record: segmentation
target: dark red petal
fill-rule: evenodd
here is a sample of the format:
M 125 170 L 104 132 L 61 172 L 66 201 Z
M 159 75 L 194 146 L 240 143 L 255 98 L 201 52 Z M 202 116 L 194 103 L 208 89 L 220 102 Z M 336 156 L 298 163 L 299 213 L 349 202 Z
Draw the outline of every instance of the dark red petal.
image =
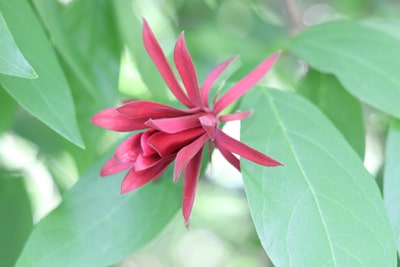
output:
M 220 147 L 216 145 L 217 148 L 228 162 L 232 165 L 239 171 L 241 171 L 240 166 L 240 162 L 238 158 L 234 156 L 231 152 L 227 150 L 223 147 Z
M 157 153 L 150 145 L 149 147 L 148 141 L 151 136 L 157 132 L 155 129 L 150 129 L 143 133 L 143 134 L 141 137 L 140 141 L 142 152 L 144 156 L 149 156 Z
M 207 134 L 204 134 L 196 140 L 190 144 L 181 149 L 177 154 L 175 162 L 174 169 L 173 182 L 177 182 L 181 173 L 186 167 L 188 164 L 195 156 L 204 146 L 204 145 L 208 139 L 208 138 Z
M 192 60 L 186 45 L 184 37 L 184 33 L 182 32 L 179 37 L 175 47 L 174 54 L 174 61 L 180 76 L 185 87 L 189 98 L 193 104 L 194 103 L 200 107 L 202 106 L 199 87 L 195 70 Z
M 173 118 L 159 119 L 151 119 L 145 123 L 148 127 L 154 128 L 167 133 L 177 133 L 186 130 L 194 128 L 201 126 L 200 125 L 199 117 L 203 116 L 205 113 L 201 112 L 199 113 L 195 113 L 195 114 L 178 117 Z
M 183 204 L 182 209 L 186 227 L 190 226 L 189 225 L 189 220 L 192 209 L 194 202 L 197 184 L 199 179 L 201 163 L 202 155 L 202 150 L 200 150 L 192 159 L 187 165 L 184 172 L 183 191 Z
M 133 168 L 129 171 L 122 182 L 121 187 L 121 193 L 125 193 L 133 190 L 138 188 L 147 183 L 158 178 L 165 170 L 168 165 L 173 161 L 173 157 L 169 157 L 159 161 L 157 164 L 152 167 L 139 171 L 137 171 Z
M 146 20 L 143 20 L 143 37 L 144 45 L 148 53 L 171 91 L 179 101 L 187 107 L 192 107 L 196 105 L 189 100 L 189 98 L 185 94 L 177 81 L 175 76 L 160 46 L 153 33 Z
M 149 156 L 144 156 L 143 154 L 139 154 L 137 158 L 134 166 L 136 171 L 138 171 L 146 169 L 152 167 L 159 162 L 161 158 L 156 154 Z
M 210 140 L 214 141 L 215 137 L 215 129 L 217 122 L 217 121 L 214 115 L 208 114 L 199 118 L 200 123 L 203 128 L 207 133 Z
M 147 126 L 143 123 L 148 119 L 135 119 L 129 118 L 121 114 L 114 108 L 110 108 L 101 111 L 96 114 L 92 117 L 91 122 L 96 125 L 103 128 L 115 131 L 125 132 L 137 130 L 147 128 Z
M 161 157 L 164 157 L 172 154 L 176 152 L 183 147 L 189 144 L 200 136 L 205 133 L 204 129 L 200 127 L 173 134 L 170 134 L 162 132 L 157 132 L 151 136 L 149 138 L 147 142 Z
M 220 64 L 212 70 L 206 78 L 201 88 L 201 92 L 202 102 L 204 106 L 208 106 L 208 99 L 210 90 L 212 87 L 214 83 L 219 76 L 229 65 L 236 57 L 233 57 L 229 59 Z
M 101 177 L 102 176 L 106 176 L 115 174 L 123 171 L 133 166 L 133 163 L 131 162 L 119 162 L 113 157 L 112 157 L 104 164 L 100 172 Z
M 218 117 L 219 121 L 224 122 L 232 121 L 237 120 L 241 120 L 251 115 L 252 113 L 252 111 L 242 111 L 244 112 L 239 112 L 231 114 L 223 115 Z
M 134 119 L 143 119 L 146 121 L 151 118 L 153 119 L 173 117 L 183 116 L 188 114 L 192 110 L 185 110 L 179 109 L 151 101 L 146 101 L 139 100 L 133 101 L 128 102 L 117 108 L 118 112 L 124 115 L 129 118 Z
M 114 153 L 114 156 L 118 162 L 135 162 L 137 157 L 141 152 L 140 140 L 142 135 L 142 133 L 138 133 L 138 134 L 133 135 L 128 138 L 118 146 Z
M 218 100 L 214 106 L 214 110 L 215 114 L 218 114 L 229 105 L 246 93 L 250 89 L 257 84 L 262 77 L 267 73 L 274 63 L 281 52 L 277 52 L 270 57 L 265 60 L 246 76 L 243 78 L 231 88 Z
M 217 128 L 216 133 L 215 143 L 217 147 L 225 149 L 242 157 L 264 166 L 278 166 L 282 164 L 275 160 L 262 153 L 227 135 L 223 132 Z

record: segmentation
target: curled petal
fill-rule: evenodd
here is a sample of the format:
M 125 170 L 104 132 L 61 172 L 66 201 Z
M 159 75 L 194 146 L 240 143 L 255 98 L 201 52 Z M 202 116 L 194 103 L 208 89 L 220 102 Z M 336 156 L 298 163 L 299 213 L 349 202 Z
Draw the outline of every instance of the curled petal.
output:
M 204 134 L 196 140 L 190 144 L 181 149 L 177 154 L 175 162 L 174 169 L 173 182 L 177 182 L 182 171 L 186 168 L 188 164 L 203 147 L 208 138 L 207 134 Z
M 157 153 L 150 145 L 149 147 L 148 141 L 151 136 L 157 132 L 155 129 L 150 129 L 143 133 L 143 134 L 141 137 L 140 141 L 142 152 L 144 156 L 150 156 Z
M 110 108 L 101 111 L 96 114 L 92 117 L 91 122 L 96 125 L 103 128 L 115 131 L 124 132 L 133 131 L 146 128 L 148 127 L 144 124 L 147 119 L 133 119 L 126 116 L 120 113 L 114 108 Z
M 200 150 L 190 161 L 187 165 L 184 172 L 183 191 L 183 203 L 182 209 L 186 227 L 190 226 L 189 225 L 189 220 L 192 209 L 194 202 L 197 184 L 199 179 L 201 163 L 202 155 L 202 150 Z
M 238 99 L 259 82 L 263 76 L 267 73 L 274 63 L 281 52 L 277 52 L 270 57 L 265 60 L 246 76 L 243 78 L 231 88 L 216 102 L 214 106 L 214 110 L 215 114 L 218 114 L 229 105 Z
M 122 114 L 131 119 L 143 119 L 144 122 L 151 118 L 156 119 L 161 118 L 165 118 L 183 116 L 187 114 L 193 110 L 185 110 L 179 109 L 158 103 L 150 101 L 135 100 L 128 102 L 117 108 L 118 112 Z
M 242 157 L 264 166 L 278 166 L 283 165 L 275 160 L 262 153 L 227 135 L 223 132 L 217 128 L 216 131 L 216 136 L 215 143 L 218 148 L 221 148 L 236 154 Z
M 161 158 L 156 154 L 149 156 L 144 156 L 143 154 L 139 154 L 136 160 L 135 165 L 135 169 L 136 171 L 140 171 L 154 166 L 155 165 L 159 162 Z
M 162 119 L 152 119 L 148 120 L 145 124 L 149 127 L 154 128 L 167 133 L 177 133 L 186 130 L 194 128 L 201 126 L 200 125 L 199 117 L 205 114 L 204 112 L 201 112 L 190 115 L 183 116 L 179 117 Z
M 204 129 L 200 127 L 173 134 L 170 134 L 162 132 L 157 132 L 151 136 L 149 138 L 147 142 L 161 157 L 165 157 L 174 153 L 181 149 L 183 147 L 189 144 L 203 134 L 204 134 Z
M 218 117 L 219 121 L 224 122 L 232 121 L 237 120 L 241 120 L 251 115 L 252 113 L 252 111 L 242 111 L 244 112 L 239 112 L 231 114 L 223 115 Z
M 180 76 L 185 87 L 189 98 L 191 102 L 196 104 L 196 106 L 202 106 L 199 87 L 198 88 L 198 83 L 196 74 L 191 57 L 187 48 L 184 37 L 184 33 L 182 32 L 179 37 L 175 47 L 174 54 L 174 61 Z
M 238 158 L 236 157 L 229 151 L 223 147 L 216 146 L 226 160 L 232 165 L 239 171 L 241 171 L 240 164 L 240 162 Z
M 146 20 L 143 20 L 143 37 L 144 45 L 148 53 L 171 91 L 179 101 L 187 107 L 191 107 L 195 106 L 185 94 L 177 81 L 175 76 L 161 48 L 153 33 Z
M 168 165 L 173 161 L 173 157 L 169 157 L 159 161 L 157 164 L 149 168 L 143 170 L 137 171 L 133 168 L 129 171 L 122 182 L 121 187 L 121 193 L 125 193 L 133 190 L 138 188 L 147 183 L 158 178 L 165 170 Z
M 141 152 L 140 140 L 142 135 L 142 133 L 137 133 L 139 134 L 132 135 L 119 145 L 115 151 L 114 156 L 117 161 L 122 162 L 135 162 L 137 157 Z
M 104 164 L 100 172 L 101 177 L 102 176 L 106 176 L 115 174 L 123 171 L 133 166 L 133 163 L 131 162 L 119 162 L 113 157 L 112 157 Z
M 214 141 L 215 137 L 215 129 L 217 122 L 217 121 L 214 115 L 208 114 L 199 118 L 200 123 L 203 128 L 207 133 L 210 140 L 213 141 Z
M 212 86 L 221 73 L 225 70 L 236 57 L 233 57 L 223 62 L 213 69 L 206 78 L 201 88 L 201 94 L 203 106 L 207 106 L 208 108 L 208 99 L 210 90 Z

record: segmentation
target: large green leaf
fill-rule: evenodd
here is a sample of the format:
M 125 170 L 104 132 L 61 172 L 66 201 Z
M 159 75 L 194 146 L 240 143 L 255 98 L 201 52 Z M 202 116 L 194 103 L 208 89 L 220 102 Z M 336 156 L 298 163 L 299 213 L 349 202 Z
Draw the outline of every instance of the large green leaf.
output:
M 107 266 L 122 259 L 141 247 L 157 235 L 170 220 L 179 208 L 181 203 L 181 186 L 172 182 L 172 172 L 170 168 L 160 179 L 139 189 L 121 196 L 119 191 L 122 174 L 107 178 L 99 179 L 98 173 L 103 162 L 97 162 L 78 182 L 70 191 L 66 192 L 61 205 L 40 222 L 36 226 L 29 239 L 17 263 L 16 267 L 35 267 L 50 266 L 54 267 L 77 266 L 94 267 Z
M 347 92 L 334 76 L 321 73 L 312 69 L 307 74 L 298 87 L 296 91 L 317 105 L 341 132 L 349 143 L 362 159 L 364 158 L 365 142 L 365 134 L 362 109 L 359 101 Z
M 45 24 L 61 55 L 83 87 L 79 90 L 85 89 L 91 94 L 91 102 L 98 103 L 104 103 L 109 106 L 115 104 L 116 99 L 118 92 L 118 83 L 121 45 L 114 22 L 114 17 L 110 1 L 106 0 L 95 0 L 91 1 L 79 0 L 75 0 L 68 4 L 63 4 L 58 1 L 48 0 L 34 0 L 33 2 Z
M 18 48 L 8 28 L 0 9 L 0 34 L 1 38 L 0 45 L 0 73 L 25 78 L 32 79 L 37 78 L 37 75 L 33 69 L 26 60 Z
M 61 56 L 64 70 L 71 87 L 75 102 L 79 126 L 87 149 L 85 151 L 67 144 L 66 148 L 75 158 L 79 170 L 86 170 L 98 155 L 100 139 L 104 137 L 104 131 L 90 123 L 90 118 L 99 111 L 107 107 L 114 106 L 117 100 L 121 45 L 116 27 L 114 25 L 114 17 L 111 2 L 107 0 L 95 0 L 91 1 L 81 0 L 75 0 L 67 5 L 51 0 L 41 0 L 34 3 L 50 33 Z
M 5 267 L 14 266 L 18 256 L 22 250 L 25 242 L 28 237 L 33 225 L 33 221 L 30 203 L 24 185 L 23 180 L 19 177 L 11 177 L 11 174 L 0 169 L 0 212 L 1 216 L 0 229 L 0 265 Z
M 259 237 L 266 251 L 276 266 L 388 266 L 395 266 L 396 262 L 395 246 L 390 226 L 378 188 L 373 179 L 364 168 L 360 159 L 334 127 L 320 111 L 304 99 L 292 93 L 264 89 L 250 93 L 244 98 L 242 109 L 254 108 L 255 112 L 251 118 L 244 120 L 241 129 L 243 141 L 282 162 L 284 166 L 272 168 L 260 166 L 246 160 L 242 160 L 242 172 L 251 212 Z
M 289 45 L 289 49 L 298 56 L 306 61 L 315 68 L 321 71 L 335 74 L 348 91 L 362 101 L 378 109 L 400 118 L 400 77 L 399 73 L 400 65 L 400 22 L 386 21 L 377 22 L 373 21 L 341 21 L 314 26 L 307 29 L 292 40 Z
M 6 91 L 16 99 L 19 104 L 58 133 L 70 141 L 82 147 L 84 146 L 77 126 L 74 107 L 72 98 L 68 84 L 60 67 L 52 47 L 27 0 L 16 0 L 14 1 L 0 1 L 0 8 L 18 46 L 26 58 L 32 65 L 39 77 L 38 79 L 32 80 L 18 78 L 4 75 L 0 75 L 0 82 Z
M 17 105 L 12 97 L 0 86 L 0 134 L 4 131 L 8 129 L 12 125 L 17 108 Z
M 391 221 L 394 234 L 397 245 L 397 250 L 400 252 L 400 183 L 400 121 L 394 120 L 390 129 L 387 140 L 386 149 L 386 160 L 384 170 L 384 199 L 387 212 Z

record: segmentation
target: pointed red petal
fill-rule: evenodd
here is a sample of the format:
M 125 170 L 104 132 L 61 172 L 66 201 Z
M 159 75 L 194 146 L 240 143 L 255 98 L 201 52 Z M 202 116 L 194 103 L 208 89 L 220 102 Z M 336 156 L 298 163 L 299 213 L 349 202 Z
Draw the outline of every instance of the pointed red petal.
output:
M 216 136 L 215 143 L 217 147 L 225 149 L 242 157 L 264 166 L 278 166 L 282 164 L 275 160 L 262 153 L 227 135 L 223 132 L 217 128 L 216 131 Z
M 143 118 L 145 122 L 146 121 L 151 118 L 155 119 L 159 118 L 163 118 L 183 116 L 188 114 L 192 110 L 185 110 L 179 109 L 158 103 L 150 101 L 135 100 L 128 102 L 121 106 L 117 108 L 118 112 L 124 115 L 128 118 L 133 119 L 139 119 Z
M 202 101 L 203 105 L 208 107 L 208 99 L 210 90 L 212 86 L 221 73 L 225 70 L 236 57 L 233 57 L 229 59 L 220 64 L 212 70 L 206 78 L 201 88 L 201 93 Z
M 136 171 L 140 171 L 154 166 L 155 165 L 159 162 L 161 158 L 156 154 L 149 156 L 144 156 L 143 154 L 139 154 L 136 160 L 135 165 L 135 169 Z
M 267 73 L 274 63 L 278 57 L 280 53 L 278 52 L 265 60 L 260 64 L 251 72 L 237 83 L 231 88 L 218 100 L 214 106 L 214 110 L 215 114 L 218 114 L 229 105 L 246 93 L 250 89 L 257 84 L 262 77 Z
M 174 61 L 180 76 L 185 87 L 187 92 L 188 96 L 192 103 L 194 103 L 198 106 L 202 106 L 199 87 L 195 70 L 192 60 L 186 45 L 184 37 L 184 33 L 182 32 L 179 37 L 175 47 L 174 54 Z
M 145 124 L 149 127 L 154 128 L 167 133 L 177 133 L 186 130 L 194 128 L 201 126 L 200 125 L 199 117 L 203 116 L 206 113 L 202 112 L 200 112 L 190 115 L 183 116 L 179 117 L 162 119 L 152 119 L 148 120 Z
M 133 135 L 128 138 L 118 146 L 114 153 L 114 156 L 117 161 L 122 162 L 135 162 L 137 157 L 141 152 L 140 140 L 142 135 L 142 133 L 138 133 L 138 134 Z
M 155 129 L 150 129 L 143 133 L 143 134 L 141 137 L 140 141 L 142 152 L 144 156 L 149 156 L 157 153 L 157 151 L 152 148 L 149 144 L 148 141 L 151 136 L 157 132 Z
M 140 171 L 136 171 L 132 168 L 127 174 L 122 182 L 121 187 L 121 193 L 125 193 L 133 190 L 138 188 L 147 183 L 158 178 L 165 170 L 169 164 L 174 160 L 170 157 L 159 161 L 158 164 L 154 165 L 155 166 Z
M 237 120 L 241 120 L 251 115 L 252 113 L 252 111 L 242 111 L 244 112 L 239 112 L 231 114 L 223 115 L 218 117 L 219 121 L 224 122 L 232 121 Z
M 175 162 L 174 169 L 173 182 L 177 182 L 181 173 L 186 167 L 188 164 L 195 156 L 204 146 L 204 145 L 208 139 L 207 133 L 202 135 L 196 140 L 190 144 L 181 149 L 177 154 Z
M 153 33 L 146 20 L 143 20 L 143 37 L 144 45 L 148 53 L 171 91 L 179 101 L 187 107 L 192 107 L 196 105 L 189 100 L 189 98 L 185 94 L 177 81 L 175 76 L 160 46 Z
M 183 147 L 189 144 L 203 134 L 204 134 L 204 129 L 200 127 L 173 134 L 170 134 L 162 132 L 157 132 L 151 136 L 149 138 L 147 142 L 161 157 L 164 157 L 172 154 L 176 152 Z
M 92 117 L 91 122 L 96 125 L 103 128 L 115 131 L 125 132 L 137 130 L 147 128 L 147 126 L 143 123 L 148 119 L 133 119 L 125 116 L 121 114 L 114 108 L 110 108 L 101 111 L 96 114 Z
M 186 227 L 190 226 L 189 225 L 189 221 L 191 212 L 193 207 L 195 196 L 197 184 L 199 179 L 201 163 L 202 155 L 202 150 L 200 150 L 187 165 L 186 169 L 185 167 L 183 186 L 183 203 L 182 209 Z
M 116 161 L 117 160 L 113 157 L 112 157 L 104 164 L 100 172 L 101 177 L 102 176 L 106 176 L 115 174 L 123 171 L 133 166 L 133 163 L 131 162 L 123 162 L 123 163 Z
M 220 147 L 216 145 L 217 148 L 228 162 L 232 165 L 239 171 L 241 171 L 240 164 L 240 163 L 239 159 L 234 156 L 231 152 L 227 150 L 223 147 Z

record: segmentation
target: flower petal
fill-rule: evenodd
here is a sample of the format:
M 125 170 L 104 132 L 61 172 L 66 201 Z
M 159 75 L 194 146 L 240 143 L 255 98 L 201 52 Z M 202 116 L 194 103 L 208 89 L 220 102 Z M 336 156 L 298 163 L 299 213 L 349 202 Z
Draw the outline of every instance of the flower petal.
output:
M 165 157 L 174 153 L 181 149 L 183 147 L 189 144 L 203 134 L 204 134 L 204 129 L 200 127 L 173 134 L 170 134 L 162 132 L 157 132 L 148 138 L 147 142 L 161 157 Z
M 260 79 L 267 73 L 274 63 L 281 52 L 277 52 L 265 60 L 260 64 L 256 68 L 243 78 L 231 88 L 218 100 L 214 106 L 214 110 L 215 114 L 218 114 L 229 105 L 233 102 L 238 99 L 259 82 Z
M 214 115 L 208 114 L 199 118 L 200 123 L 203 128 L 207 133 L 210 140 L 213 141 L 214 141 L 215 137 L 215 129 L 217 122 L 217 121 Z
M 154 128 L 167 133 L 177 133 L 186 130 L 194 128 L 201 126 L 200 125 L 199 117 L 203 116 L 206 113 L 202 112 L 200 112 L 190 115 L 183 116 L 179 117 L 162 119 L 152 119 L 148 120 L 145 124 L 149 127 Z
M 143 20 L 143 37 L 144 45 L 148 53 L 171 91 L 179 101 L 187 107 L 191 107 L 195 106 L 185 94 L 177 81 L 175 76 L 161 48 L 153 33 L 146 20 Z
M 119 162 L 113 157 L 112 157 L 104 164 L 100 172 L 101 177 L 102 176 L 106 176 L 115 174 L 123 171 L 133 166 L 133 163 L 131 162 Z
M 189 113 L 193 110 L 184 110 L 165 105 L 156 102 L 148 101 L 136 100 L 134 101 L 130 101 L 117 108 L 118 112 L 122 114 L 131 119 L 143 119 L 146 121 L 151 118 L 153 119 L 162 118 L 175 117 L 187 115 Z
M 155 151 L 150 145 L 149 147 L 148 141 L 151 136 L 157 132 L 158 131 L 154 129 L 150 129 L 143 133 L 143 134 L 141 137 L 140 141 L 142 152 L 144 156 L 150 156 L 157 153 L 156 149 Z
M 247 111 L 239 112 L 231 114 L 223 115 L 218 117 L 219 121 L 224 122 L 232 121 L 237 120 L 241 120 L 251 115 L 252 113 L 253 112 L 249 110 Z
M 204 82 L 201 88 L 201 92 L 202 102 L 204 106 L 208 107 L 208 99 L 210 90 L 212 86 L 221 73 L 228 67 L 233 60 L 237 58 L 238 57 L 233 57 L 223 62 L 216 67 L 209 73 Z
M 201 163 L 202 155 L 202 150 L 200 150 L 190 161 L 185 169 L 184 175 L 183 188 L 183 203 L 182 209 L 183 215 L 185 222 L 186 227 L 190 226 L 189 225 L 189 220 L 191 212 L 193 207 L 195 196 L 197 184 L 199 179 Z
M 177 182 L 181 173 L 185 169 L 188 164 L 195 156 L 204 146 L 204 145 L 208 139 L 208 134 L 204 134 L 201 136 L 196 140 L 190 144 L 181 149 L 177 154 L 175 161 L 173 179 L 174 182 Z
M 117 161 L 122 162 L 135 162 L 137 157 L 141 152 L 140 140 L 143 133 L 139 133 L 133 135 L 128 138 L 118 146 L 114 153 L 114 156 Z
M 115 131 L 124 132 L 132 131 L 142 129 L 149 128 L 144 124 L 147 119 L 133 119 L 125 116 L 121 114 L 114 108 L 110 108 L 101 111 L 96 114 L 91 118 L 91 122 L 96 125 L 103 128 Z
M 223 147 L 219 147 L 217 144 L 216 146 L 217 148 L 221 153 L 225 159 L 239 171 L 241 171 L 240 164 L 240 160 L 236 157 L 229 151 L 222 146 Z
M 155 165 L 159 162 L 161 158 L 156 154 L 149 156 L 144 156 L 143 154 L 139 154 L 135 163 L 135 167 L 134 165 L 136 171 L 140 171 L 154 166 Z
M 122 182 L 121 187 L 121 193 L 125 193 L 133 190 L 138 188 L 147 183 L 158 178 L 164 171 L 169 164 L 173 161 L 173 157 L 169 157 L 159 161 L 158 164 L 154 165 L 155 166 L 140 171 L 136 171 L 133 167 L 127 174 Z
M 187 48 L 184 37 L 184 33 L 182 32 L 179 37 L 176 44 L 174 52 L 174 61 L 180 76 L 185 87 L 189 98 L 191 102 L 196 104 L 197 106 L 201 107 L 202 105 L 198 83 L 196 74 L 191 57 Z
M 283 165 L 277 161 L 258 151 L 231 137 L 227 135 L 222 131 L 216 127 L 216 134 L 215 143 L 218 148 L 226 149 L 226 150 L 236 154 L 242 157 L 264 166 L 278 166 Z

